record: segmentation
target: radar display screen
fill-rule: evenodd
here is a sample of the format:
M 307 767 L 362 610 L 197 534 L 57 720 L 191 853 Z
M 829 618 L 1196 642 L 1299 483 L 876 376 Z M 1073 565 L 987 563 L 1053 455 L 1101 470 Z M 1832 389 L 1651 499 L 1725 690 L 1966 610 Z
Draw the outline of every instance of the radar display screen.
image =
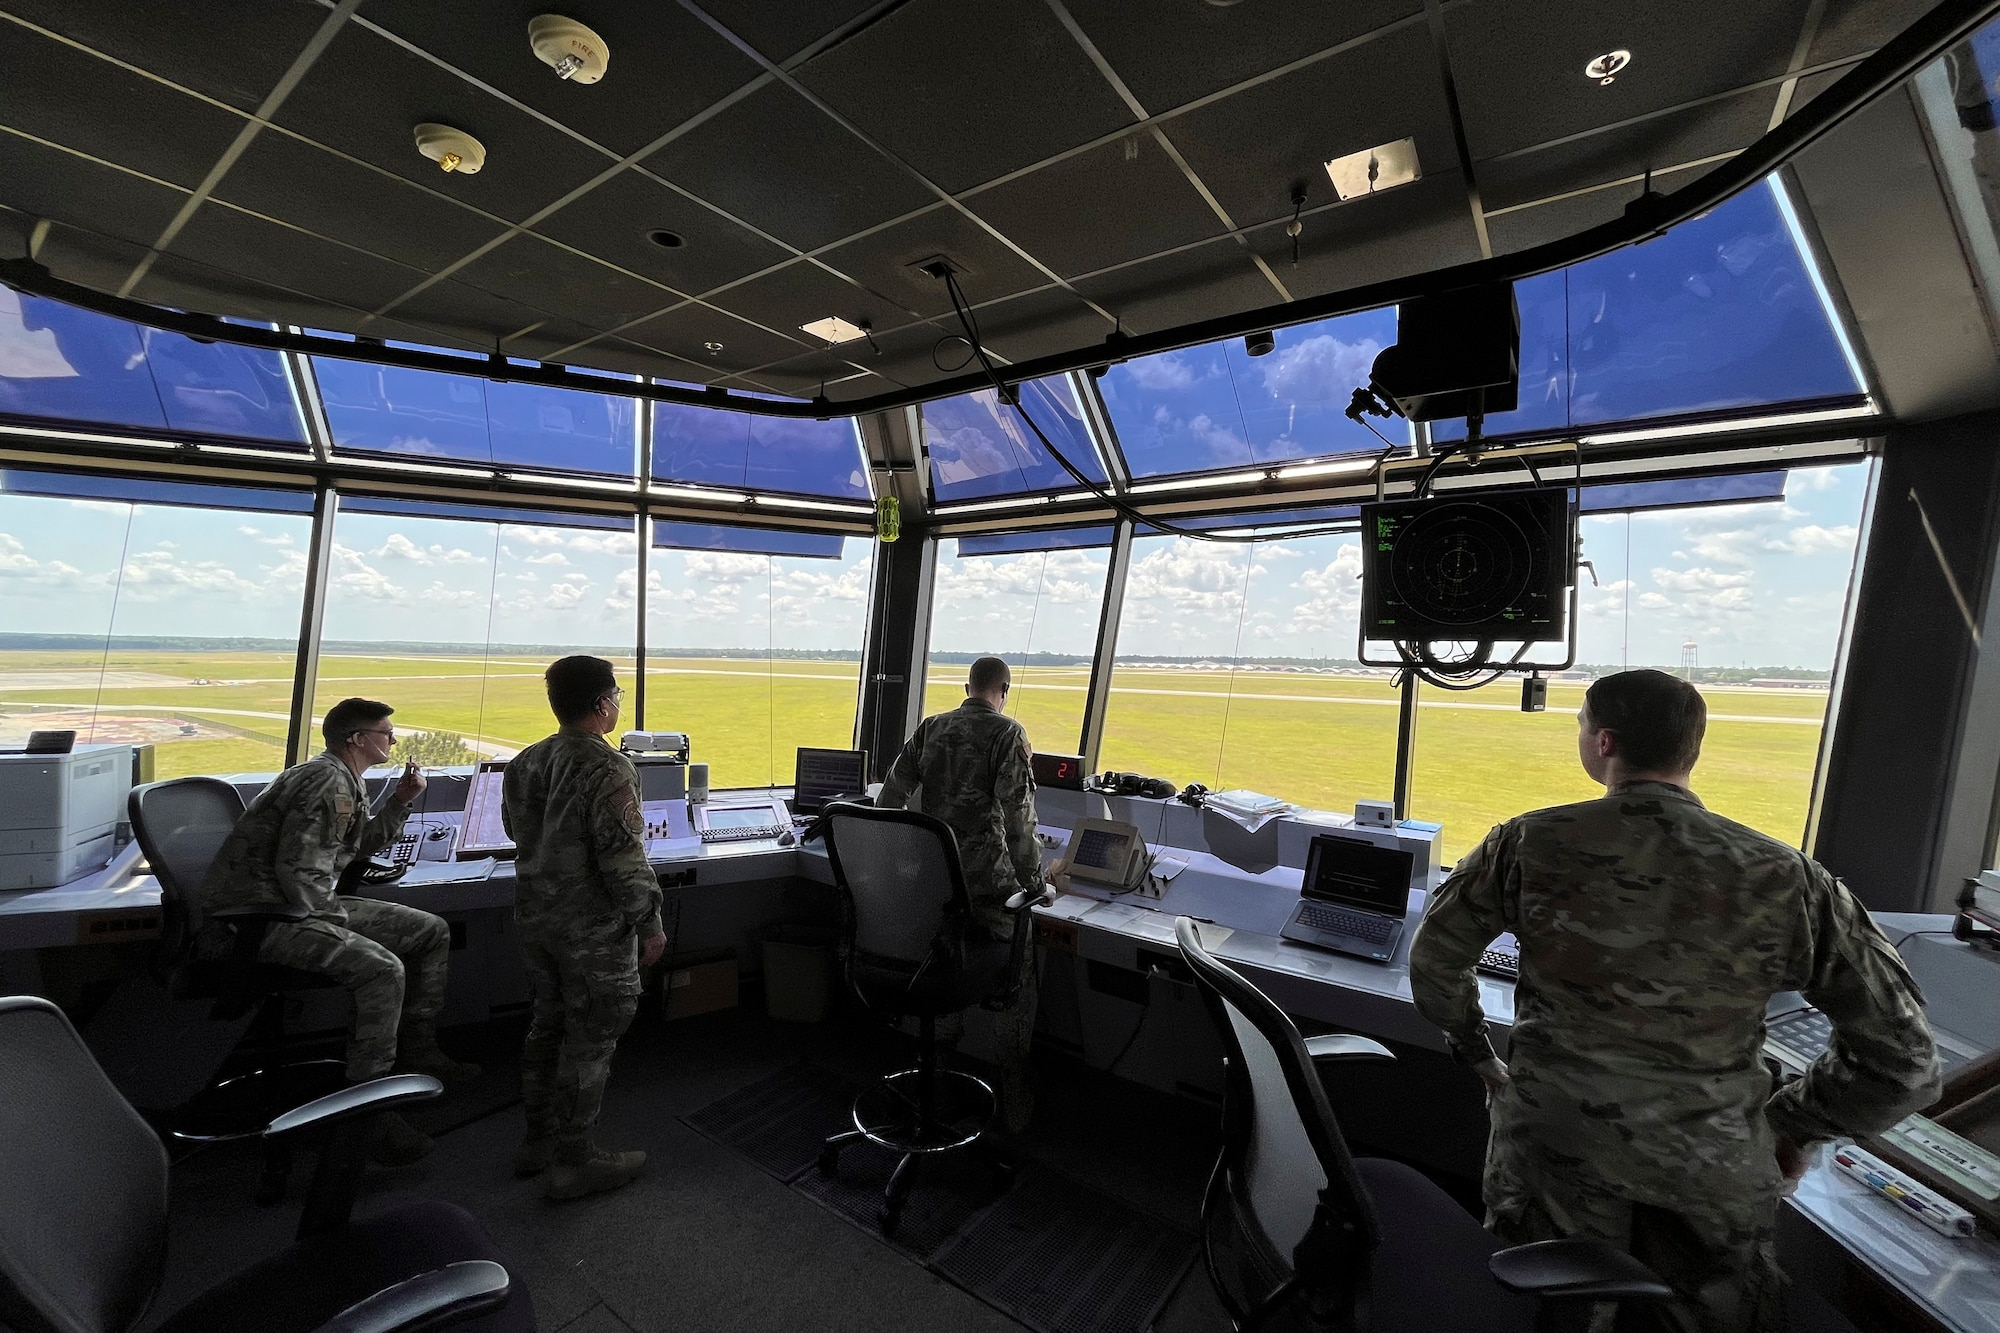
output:
M 1514 643 L 1556 642 L 1565 639 L 1568 590 L 1575 573 L 1571 510 L 1565 489 L 1536 490 L 1464 500 L 1442 499 L 1362 505 L 1363 639 L 1381 641 L 1498 641 Z

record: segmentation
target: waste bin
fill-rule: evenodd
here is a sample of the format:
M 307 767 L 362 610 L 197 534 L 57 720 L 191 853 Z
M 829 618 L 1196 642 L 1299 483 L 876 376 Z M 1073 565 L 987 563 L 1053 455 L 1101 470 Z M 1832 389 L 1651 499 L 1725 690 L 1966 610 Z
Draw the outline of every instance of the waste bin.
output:
M 781 923 L 768 928 L 763 934 L 763 965 L 767 1012 L 772 1019 L 800 1022 L 821 1022 L 826 1017 L 831 986 L 831 960 L 833 949 L 833 930 L 822 926 Z

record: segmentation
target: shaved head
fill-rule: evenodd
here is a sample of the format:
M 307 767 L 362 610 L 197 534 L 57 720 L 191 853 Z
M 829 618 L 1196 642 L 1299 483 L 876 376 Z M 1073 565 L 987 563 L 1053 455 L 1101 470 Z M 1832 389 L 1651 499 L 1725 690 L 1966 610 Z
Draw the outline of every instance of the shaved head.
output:
M 1011 684 L 1011 672 L 1007 663 L 999 657 L 990 655 L 978 658 L 970 667 L 968 679 L 968 692 L 974 695 L 989 694 Z

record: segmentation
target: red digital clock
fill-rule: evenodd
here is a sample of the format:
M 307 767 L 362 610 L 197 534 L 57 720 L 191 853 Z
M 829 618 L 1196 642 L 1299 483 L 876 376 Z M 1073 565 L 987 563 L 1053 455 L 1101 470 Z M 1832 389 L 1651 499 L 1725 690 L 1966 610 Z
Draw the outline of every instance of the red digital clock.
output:
M 1084 791 L 1085 766 L 1081 756 L 1035 752 L 1032 757 L 1032 772 L 1038 786 L 1076 791 Z

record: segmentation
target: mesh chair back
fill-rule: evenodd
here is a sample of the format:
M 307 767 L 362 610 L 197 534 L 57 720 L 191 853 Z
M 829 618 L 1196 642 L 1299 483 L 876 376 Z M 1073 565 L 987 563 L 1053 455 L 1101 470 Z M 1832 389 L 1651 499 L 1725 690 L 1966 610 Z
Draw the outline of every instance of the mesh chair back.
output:
M 190 939 L 201 927 L 198 891 L 219 849 L 244 812 L 245 805 L 235 786 L 214 777 L 190 777 L 148 784 L 134 789 L 128 799 L 128 811 L 134 834 L 162 888 L 163 934 L 170 939 Z
M 1177 941 L 1229 1052 L 1225 1101 L 1223 1166 L 1273 1255 L 1289 1263 L 1323 1201 L 1366 1249 L 1374 1248 L 1379 1238 L 1374 1209 L 1328 1103 L 1316 1069 L 1294 1024 L 1275 1003 L 1202 947 L 1195 922 L 1185 917 L 1176 920 Z
M 824 830 L 835 880 L 852 905 L 855 951 L 874 958 L 918 965 L 925 961 L 949 915 L 963 921 L 969 908 L 954 832 L 938 818 L 911 811 L 836 804 L 826 808 Z
M 66 1333 L 106 1333 L 127 1328 L 139 1318 L 161 1278 L 166 1239 L 168 1162 L 159 1140 L 110 1084 L 60 1009 L 37 997 L 0 998 L 0 1325 L 26 1330 L 56 1329 Z

